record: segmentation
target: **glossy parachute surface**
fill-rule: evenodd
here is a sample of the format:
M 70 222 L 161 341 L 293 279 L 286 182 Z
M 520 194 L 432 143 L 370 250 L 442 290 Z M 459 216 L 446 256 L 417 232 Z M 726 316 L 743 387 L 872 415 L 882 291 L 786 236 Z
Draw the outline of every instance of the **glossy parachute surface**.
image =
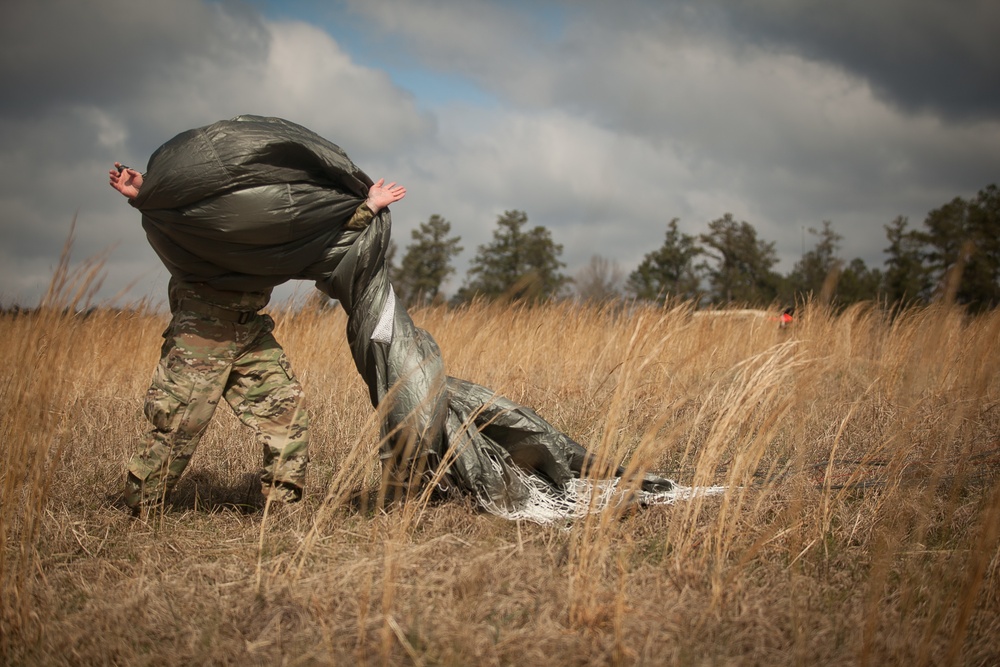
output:
M 391 290 L 385 258 L 390 236 L 390 213 L 383 209 L 363 231 L 346 230 L 345 224 L 364 201 L 372 180 L 352 163 L 343 150 L 308 129 L 282 119 L 242 116 L 180 134 L 153 153 L 138 197 L 132 202 L 141 212 L 149 241 L 174 277 L 222 290 L 265 291 L 290 279 L 312 280 L 326 295 L 338 300 L 348 315 L 347 335 L 355 366 L 368 386 L 371 402 L 383 413 L 381 456 L 388 483 L 403 492 L 433 477 L 438 487 L 471 493 L 486 510 L 502 515 L 544 521 L 573 516 L 622 500 L 617 485 L 620 468 L 606 481 L 581 480 L 590 462 L 586 449 L 527 408 L 474 383 L 446 376 L 437 342 L 415 324 Z M 668 502 L 689 492 L 664 478 L 646 474 L 629 498 L 650 502 Z

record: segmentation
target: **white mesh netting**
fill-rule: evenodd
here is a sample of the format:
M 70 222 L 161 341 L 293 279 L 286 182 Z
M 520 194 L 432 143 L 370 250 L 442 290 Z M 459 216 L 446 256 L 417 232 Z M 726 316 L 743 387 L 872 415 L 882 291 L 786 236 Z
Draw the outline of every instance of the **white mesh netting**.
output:
M 650 492 L 639 489 L 619 489 L 621 478 L 603 480 L 573 479 L 563 492 L 555 491 L 547 481 L 511 465 L 512 472 L 528 491 L 528 499 L 516 509 L 508 509 L 481 492 L 476 497 L 486 511 L 510 520 L 525 520 L 543 524 L 578 519 L 592 513 L 598 513 L 609 508 L 627 505 L 665 505 L 699 496 L 711 496 L 721 494 L 726 488 L 722 486 L 690 487 L 676 485 L 668 492 Z
M 374 329 L 370 337 L 372 341 L 388 344 L 392 343 L 395 309 L 395 297 L 394 292 L 390 286 L 387 292 L 385 301 L 378 320 Z

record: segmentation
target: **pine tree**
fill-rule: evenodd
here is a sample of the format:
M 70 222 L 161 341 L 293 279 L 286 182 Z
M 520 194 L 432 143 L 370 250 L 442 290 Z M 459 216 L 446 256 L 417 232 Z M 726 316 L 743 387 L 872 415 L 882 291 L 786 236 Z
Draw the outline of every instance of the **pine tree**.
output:
M 830 221 L 823 221 L 822 229 L 808 228 L 809 233 L 819 238 L 813 249 L 803 254 L 787 278 L 788 284 L 796 300 L 811 297 L 826 303 L 831 302 L 843 265 L 843 260 L 838 257 L 842 236 L 834 231 Z
M 703 267 L 695 265 L 695 259 L 705 251 L 697 244 L 696 238 L 678 230 L 678 221 L 675 217 L 668 224 L 663 245 L 655 251 L 646 254 L 642 262 L 630 275 L 626 284 L 626 291 L 638 299 L 663 303 L 672 297 L 688 300 L 698 298 L 701 280 L 700 272 Z
M 908 220 L 905 216 L 899 216 L 889 225 L 884 226 L 889 246 L 883 250 L 888 256 L 885 262 L 885 271 L 883 277 L 882 290 L 886 301 L 890 304 L 908 304 L 928 299 L 931 283 L 929 270 L 924 263 L 923 239 L 917 231 L 907 230 Z
M 439 215 L 435 214 L 411 232 L 412 243 L 408 246 L 399 269 L 393 274 L 393 287 L 398 296 L 408 306 L 431 303 L 439 299 L 444 282 L 455 270 L 451 262 L 464 248 L 458 244 L 461 240 L 459 236 L 449 237 L 451 226 L 449 222 Z
M 863 301 L 874 301 L 878 299 L 882 287 L 883 273 L 877 268 L 868 268 L 863 260 L 859 258 L 855 258 L 841 271 L 837 285 L 836 298 L 838 304 L 844 306 Z
M 527 231 L 523 230 L 528 220 L 527 214 L 522 211 L 511 210 L 498 217 L 492 243 L 480 246 L 468 272 L 467 282 L 456 294 L 455 301 L 467 301 L 478 296 L 489 299 L 506 298 L 517 300 L 542 301 L 560 296 L 564 288 L 571 281 L 559 271 L 566 265 L 559 259 L 563 249 L 563 245 L 554 243 L 549 230 L 542 226 L 537 226 Z
M 928 214 L 921 237 L 927 249 L 925 257 L 927 266 L 936 284 L 935 296 L 966 305 L 977 312 L 1000 304 L 1000 194 L 994 184 L 978 193 L 976 199 L 969 201 L 957 198 Z
M 1000 306 L 1000 192 L 996 185 L 990 185 L 979 193 L 969 206 L 968 215 L 969 241 L 972 245 L 972 251 L 963 275 L 963 291 L 959 296 L 976 311 Z
M 720 304 L 766 305 L 776 300 L 782 278 L 772 270 L 777 261 L 773 242 L 758 240 L 755 228 L 747 222 L 736 222 L 729 213 L 709 224 L 709 233 L 700 235 L 701 242 L 708 246 L 705 253 L 715 259 L 715 265 L 708 268 L 708 279 L 714 302 Z

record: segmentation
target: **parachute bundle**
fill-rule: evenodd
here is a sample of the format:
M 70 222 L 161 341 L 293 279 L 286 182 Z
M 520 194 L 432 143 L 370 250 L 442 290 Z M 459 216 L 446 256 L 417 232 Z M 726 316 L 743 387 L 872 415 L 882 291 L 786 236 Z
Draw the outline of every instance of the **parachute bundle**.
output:
M 222 290 L 266 292 L 289 279 L 314 280 L 318 289 L 340 302 L 348 315 L 347 335 L 355 366 L 369 388 L 371 403 L 383 413 L 381 457 L 386 481 L 402 495 L 431 478 L 442 488 L 470 493 L 485 510 L 502 516 L 544 522 L 575 517 L 625 502 L 668 503 L 701 491 L 678 486 L 669 479 L 647 474 L 625 493 L 620 467 L 607 479 L 589 480 L 587 472 L 593 462 L 586 449 L 527 408 L 474 383 L 446 376 L 439 348 L 431 335 L 416 326 L 390 287 L 386 257 L 392 222 L 387 208 L 379 212 L 365 230 L 347 230 L 345 225 L 367 196 L 372 180 L 352 163 L 342 149 L 305 128 L 282 119 L 242 116 L 178 135 L 152 154 L 139 196 L 131 203 L 141 211 L 149 242 L 175 278 Z

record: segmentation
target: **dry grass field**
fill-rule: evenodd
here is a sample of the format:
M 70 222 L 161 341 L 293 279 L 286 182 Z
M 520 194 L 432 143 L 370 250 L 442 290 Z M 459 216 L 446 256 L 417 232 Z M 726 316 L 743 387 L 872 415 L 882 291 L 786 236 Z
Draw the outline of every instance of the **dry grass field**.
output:
M 725 494 L 644 509 L 610 512 L 560 526 L 515 522 L 478 512 L 470 501 L 414 502 L 382 511 L 365 501 L 378 491 L 378 424 L 344 342 L 345 316 L 338 310 L 274 309 L 278 334 L 309 394 L 313 430 L 308 497 L 295 509 L 260 505 L 255 476 L 261 457 L 250 435 L 223 405 L 165 512 L 133 519 L 119 500 L 124 465 L 146 428 L 141 407 L 167 318 L 145 308 L 95 310 L 85 317 L 62 314 L 82 301 L 59 276 L 48 309 L 0 317 L 0 405 L 2 410 L 0 490 L 0 663 L 24 665 L 314 665 L 337 664 L 406 665 L 999 664 L 1000 643 L 1000 312 L 974 318 L 943 306 L 888 315 L 861 307 L 838 314 L 807 306 L 790 329 L 761 318 L 693 318 L 687 308 L 634 310 L 626 314 L 588 307 L 421 309 L 412 314 L 440 342 L 449 374 L 479 382 L 527 405 L 587 446 L 636 469 L 658 470 L 687 485 L 726 485 Z

